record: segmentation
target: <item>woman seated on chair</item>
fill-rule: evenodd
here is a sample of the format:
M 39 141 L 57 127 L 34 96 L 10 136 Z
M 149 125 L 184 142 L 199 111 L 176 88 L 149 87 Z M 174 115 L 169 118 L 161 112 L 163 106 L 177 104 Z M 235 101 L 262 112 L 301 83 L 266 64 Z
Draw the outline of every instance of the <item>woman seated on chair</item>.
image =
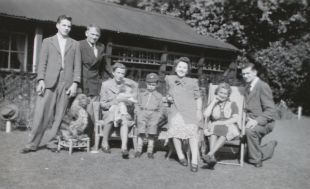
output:
M 226 140 L 229 141 L 240 135 L 239 129 L 237 124 L 238 120 L 238 108 L 235 102 L 230 101 L 229 97 L 232 91 L 230 85 L 226 83 L 220 83 L 215 91 L 215 95 L 208 106 L 204 112 L 205 119 L 208 120 L 207 127 L 204 131 L 205 135 L 208 136 L 210 149 L 207 155 L 202 158 L 208 165 L 211 170 L 216 163 L 215 154 L 224 144 Z

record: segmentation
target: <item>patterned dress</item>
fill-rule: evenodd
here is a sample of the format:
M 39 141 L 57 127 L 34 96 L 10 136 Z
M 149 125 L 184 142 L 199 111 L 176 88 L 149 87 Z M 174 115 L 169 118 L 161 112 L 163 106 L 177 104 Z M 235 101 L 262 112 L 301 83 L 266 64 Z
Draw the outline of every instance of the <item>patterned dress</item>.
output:
M 180 139 L 197 138 L 198 136 L 198 126 L 199 122 L 196 115 L 197 109 L 197 104 L 196 100 L 201 97 L 198 84 L 198 80 L 196 79 L 185 77 L 181 79 L 175 75 L 170 75 L 165 78 L 167 87 L 167 91 L 168 95 L 172 97 L 173 101 L 172 105 L 168 111 L 168 122 L 169 126 L 168 133 L 168 137 L 178 138 Z
M 231 118 L 233 115 L 238 114 L 238 108 L 235 102 L 227 101 L 223 103 L 223 107 L 222 107 L 218 104 L 215 105 L 212 111 L 212 113 L 210 117 L 210 122 L 208 123 L 207 130 L 207 136 L 212 135 L 214 134 L 214 130 L 216 126 L 213 125 L 212 122 L 217 121 L 223 121 Z M 226 136 L 227 141 L 231 140 L 240 135 L 240 132 L 237 124 L 235 123 L 231 124 L 225 125 L 228 129 Z

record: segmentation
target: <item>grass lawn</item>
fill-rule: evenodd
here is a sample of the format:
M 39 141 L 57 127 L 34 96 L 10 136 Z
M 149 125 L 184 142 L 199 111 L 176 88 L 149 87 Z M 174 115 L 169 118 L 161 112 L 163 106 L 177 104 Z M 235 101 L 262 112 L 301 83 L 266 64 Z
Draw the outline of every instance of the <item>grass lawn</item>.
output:
M 68 189 L 107 189 L 111 188 L 115 189 L 124 188 L 128 189 L 141 188 L 173 188 L 182 189 L 209 188 L 211 189 L 216 188 L 237 189 L 241 188 L 250 189 L 267 189 L 271 188 L 292 189 L 310 188 L 310 140 L 308 139 L 310 135 L 310 119 L 306 119 L 299 120 L 277 121 L 273 133 L 264 138 L 263 142 L 276 139 L 279 143 L 275 153 L 274 158 L 265 162 L 263 167 L 259 169 L 247 164 L 243 167 L 227 165 L 216 165 L 215 170 L 199 169 L 198 173 L 193 173 L 187 168 L 181 166 L 174 160 L 164 160 L 165 151 L 156 152 L 154 160 L 148 160 L 145 154 L 139 159 L 132 158 L 128 160 L 124 160 L 121 158 L 119 146 L 112 148 L 112 154 L 105 154 L 101 152 L 97 154 L 82 152 L 74 152 L 71 156 L 64 150 L 59 153 L 53 153 L 44 149 L 40 150 L 35 153 L 24 154 L 20 154 L 19 151 L 23 147 L 27 140 L 28 131 L 14 131 L 8 134 L 0 131 L 0 189 Z M 134 152 L 130 151 L 132 157 Z M 200 163 L 200 167 L 204 164 Z

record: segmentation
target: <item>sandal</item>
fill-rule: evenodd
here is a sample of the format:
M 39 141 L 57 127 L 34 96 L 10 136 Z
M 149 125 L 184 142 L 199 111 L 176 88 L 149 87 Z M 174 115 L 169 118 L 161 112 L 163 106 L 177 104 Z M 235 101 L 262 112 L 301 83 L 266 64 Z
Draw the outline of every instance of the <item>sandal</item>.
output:
M 198 164 L 195 164 L 191 163 L 191 169 L 190 167 L 191 172 L 198 172 Z
M 110 154 L 111 152 L 110 148 L 107 146 L 103 147 L 102 146 L 102 151 L 105 153 L 109 153 Z
M 180 159 L 179 162 L 182 166 L 188 166 L 188 163 L 186 159 L 184 158 L 182 159 Z

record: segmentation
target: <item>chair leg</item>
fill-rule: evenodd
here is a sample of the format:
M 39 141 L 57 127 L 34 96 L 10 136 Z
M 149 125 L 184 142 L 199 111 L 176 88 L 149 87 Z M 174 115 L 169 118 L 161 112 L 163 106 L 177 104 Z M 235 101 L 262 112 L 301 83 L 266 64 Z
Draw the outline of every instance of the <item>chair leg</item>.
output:
M 138 137 L 134 136 L 133 135 L 132 140 L 135 153 L 137 150 L 138 145 L 137 138 Z
M 58 142 L 57 149 L 58 153 L 61 149 L 61 142 L 60 138 L 58 138 Z
M 69 153 L 71 156 L 72 153 L 73 143 L 71 139 L 69 142 Z
M 90 139 L 88 137 L 87 142 L 87 152 L 90 152 Z
M 100 137 L 98 133 L 95 134 L 95 139 L 94 150 L 97 151 L 99 150 L 99 143 Z
M 242 143 L 240 147 L 241 148 L 240 151 L 240 166 L 242 167 L 244 164 L 244 151 L 245 145 Z

